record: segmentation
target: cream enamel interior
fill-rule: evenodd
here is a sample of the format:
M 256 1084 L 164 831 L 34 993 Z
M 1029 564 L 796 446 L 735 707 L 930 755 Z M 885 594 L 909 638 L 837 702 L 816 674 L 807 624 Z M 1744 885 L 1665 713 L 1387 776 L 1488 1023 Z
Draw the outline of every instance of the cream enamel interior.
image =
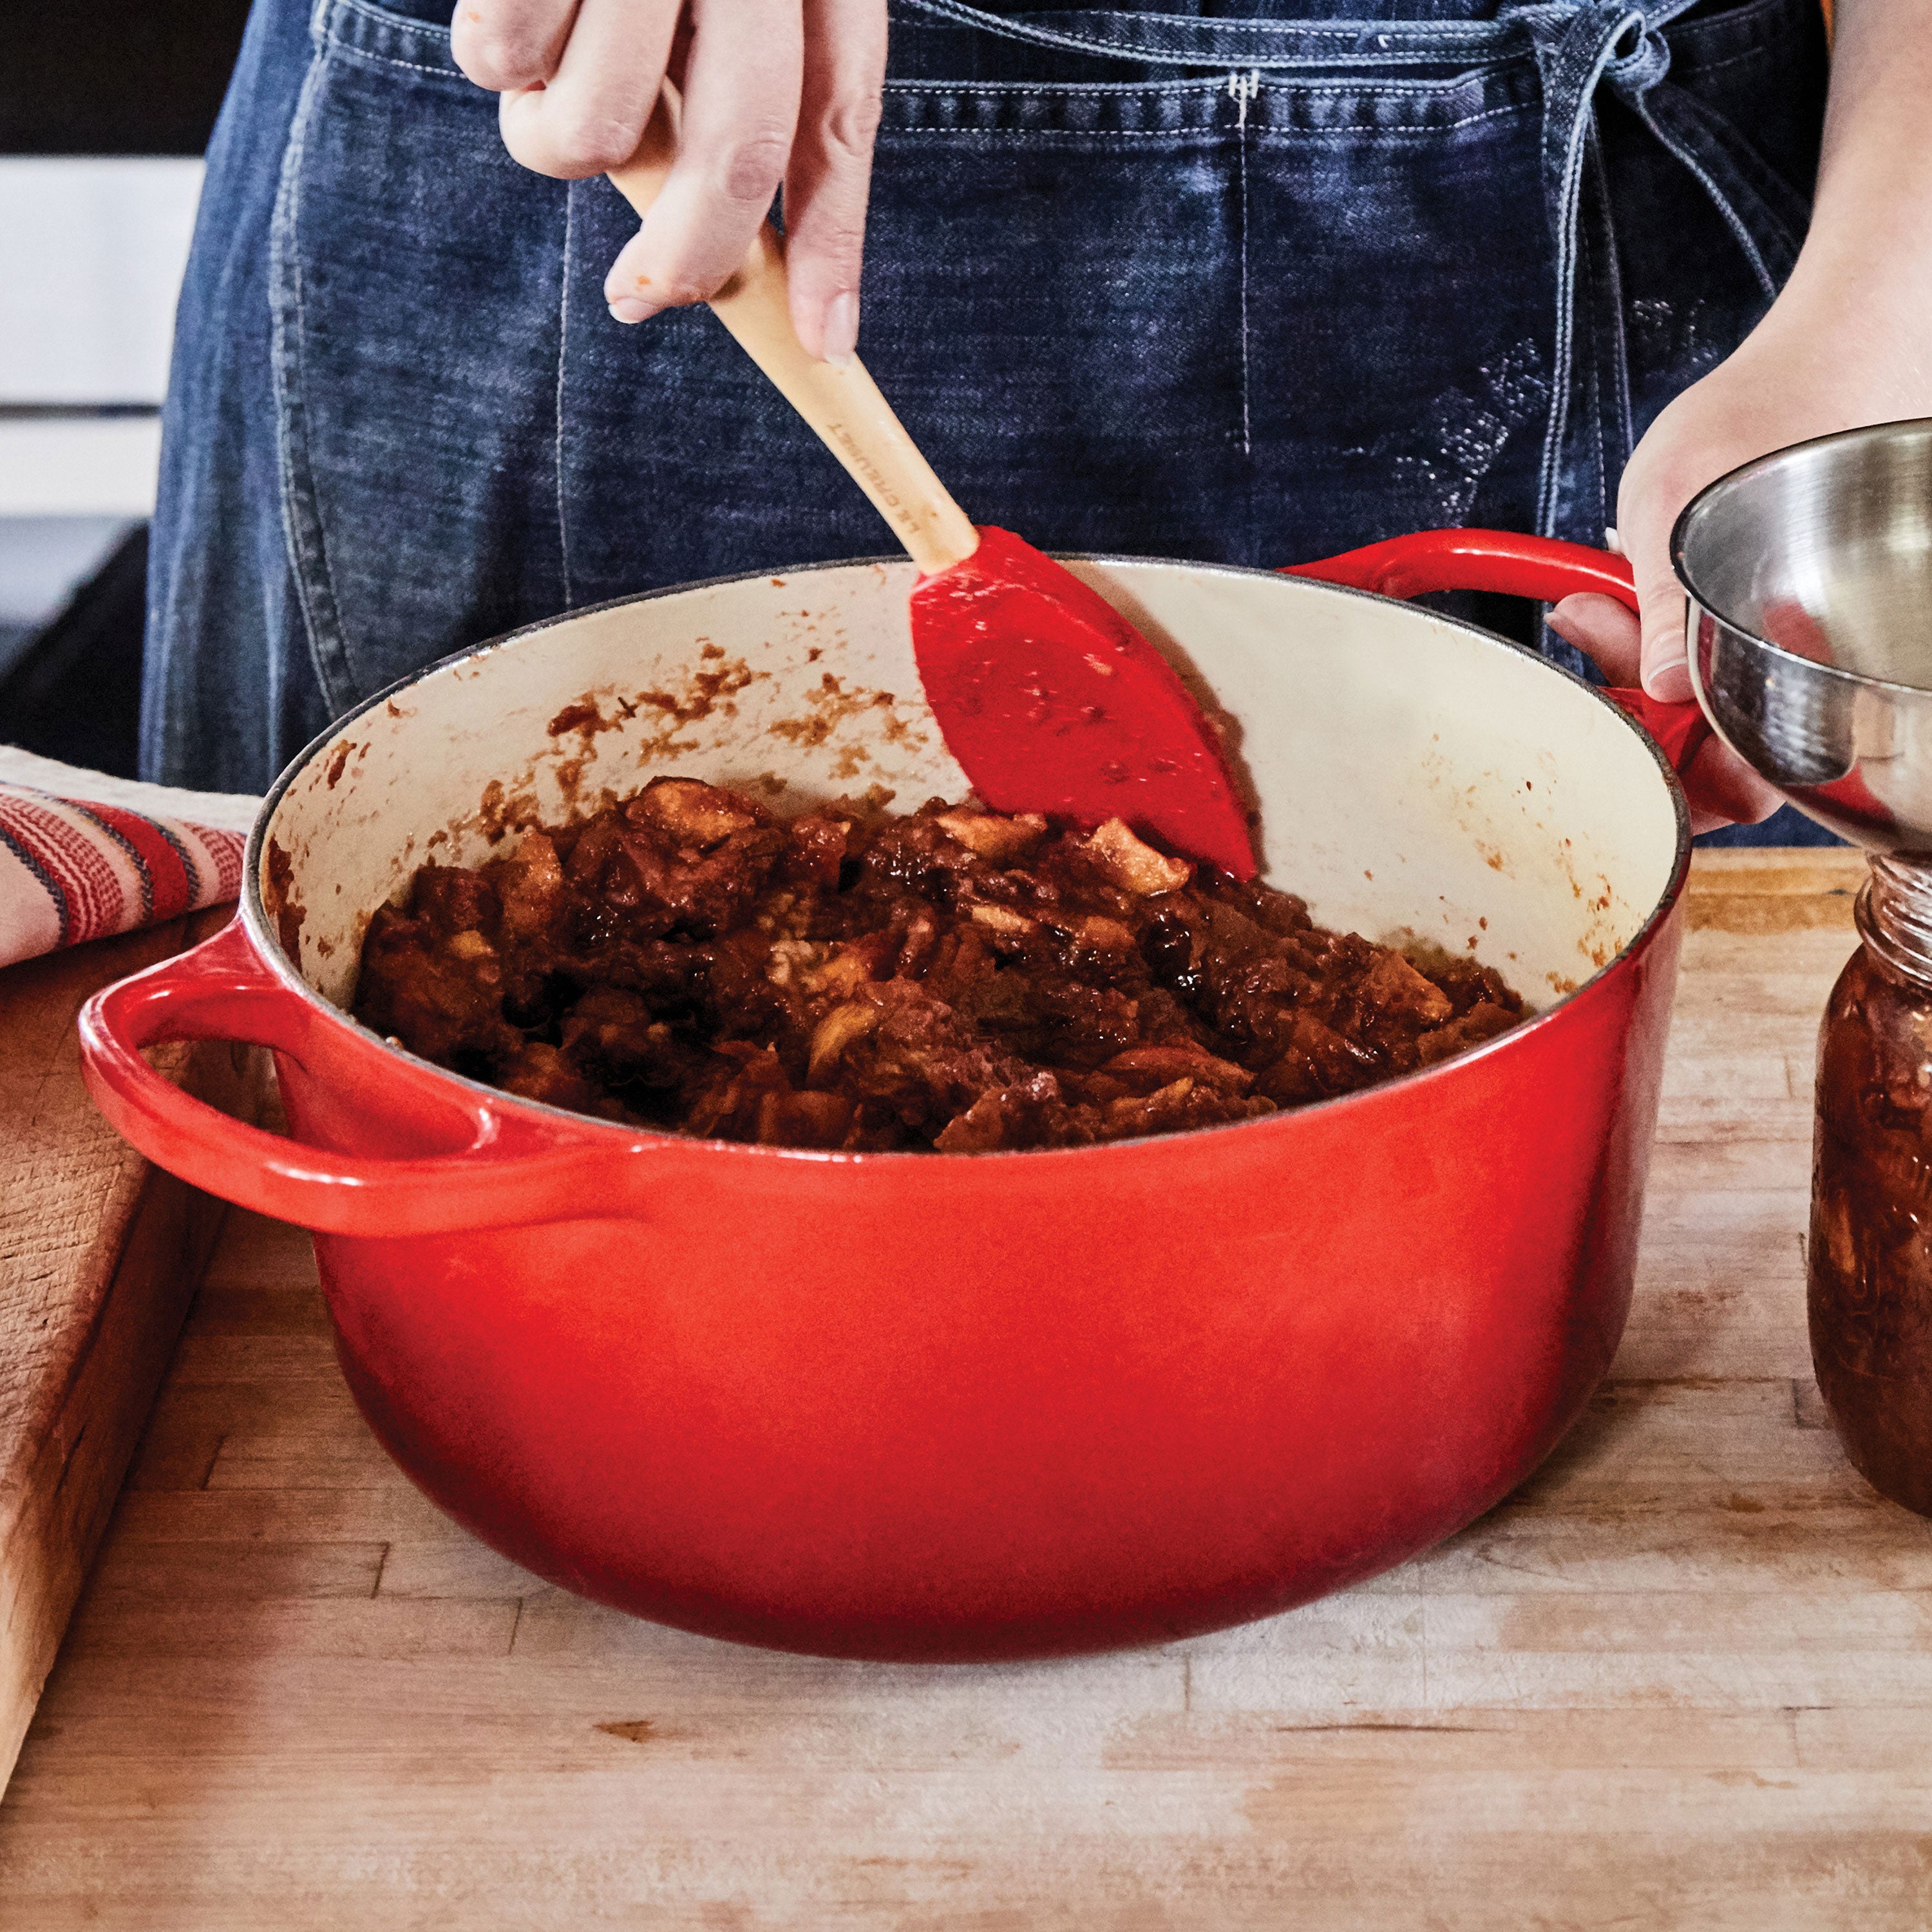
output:
M 1305 896 L 1318 921 L 1382 938 L 1412 935 L 1492 964 L 1538 1008 L 1590 977 L 1637 934 L 1670 886 L 1678 839 L 1674 796 L 1648 746 L 1604 702 L 1522 653 L 1428 614 L 1298 578 L 1168 562 L 1108 560 L 1072 566 L 1134 620 L 1226 721 L 1262 816 L 1262 861 L 1273 883 Z M 520 825 L 566 818 L 670 772 L 705 777 L 790 811 L 831 796 L 889 790 L 898 809 L 966 789 L 920 696 L 906 615 L 911 565 L 864 563 L 730 581 L 652 596 L 555 622 L 441 668 L 349 720 L 292 774 L 264 829 L 259 878 L 271 926 L 298 932 L 299 970 L 325 998 L 346 1004 L 366 922 L 426 859 L 466 864 L 512 850 Z

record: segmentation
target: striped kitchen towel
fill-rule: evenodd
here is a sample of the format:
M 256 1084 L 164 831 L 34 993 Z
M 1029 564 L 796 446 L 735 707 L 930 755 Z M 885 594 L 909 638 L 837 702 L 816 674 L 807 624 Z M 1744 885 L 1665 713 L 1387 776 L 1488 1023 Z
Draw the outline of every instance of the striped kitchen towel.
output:
M 232 900 L 238 896 L 247 824 L 259 802 L 250 799 L 176 792 L 122 782 L 0 746 L 0 965 Z

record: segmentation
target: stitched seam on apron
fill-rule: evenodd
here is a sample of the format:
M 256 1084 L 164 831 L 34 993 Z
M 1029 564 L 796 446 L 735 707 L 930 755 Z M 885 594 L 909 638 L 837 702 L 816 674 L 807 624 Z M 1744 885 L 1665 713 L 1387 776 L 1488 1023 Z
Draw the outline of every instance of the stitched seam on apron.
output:
M 1239 316 L 1240 342 L 1242 448 L 1244 455 L 1252 457 L 1251 414 L 1251 375 L 1249 321 L 1249 200 L 1247 118 L 1249 105 L 1259 90 L 1259 74 L 1252 70 L 1248 74 L 1230 76 L 1228 91 L 1236 104 L 1238 157 L 1239 286 Z
M 1540 472 L 1536 528 L 1540 534 L 1554 535 L 1559 506 L 1563 448 L 1569 430 L 1570 394 L 1575 380 L 1576 264 L 1582 240 L 1580 200 L 1586 148 L 1594 122 L 1596 93 L 1615 57 L 1614 47 L 1632 25 L 1643 26 L 1641 14 L 1629 8 L 1620 20 L 1603 22 L 1612 29 L 1595 46 L 1589 71 L 1583 78 L 1564 139 L 1564 170 L 1558 186 L 1555 265 L 1556 284 L 1558 292 L 1552 368 L 1551 401 Z
M 1226 130 L 1204 125 L 1169 129 L 1100 130 L 914 127 L 889 127 L 881 131 L 880 141 L 920 137 L 1083 142 L 1154 140 L 1210 142 L 1225 139 Z M 1256 140 L 1284 143 L 1344 141 L 1369 145 L 1438 136 L 1444 132 L 1507 116 L 1537 112 L 1533 103 L 1491 110 L 1451 123 L 1411 129 L 1260 129 L 1254 131 Z
M 1430 38 L 1439 28 L 1478 36 L 1498 31 L 1496 22 L 1480 20 L 1379 20 L 1368 19 L 1334 22 L 1285 17 L 1280 19 L 1232 19 L 1123 8 L 1076 8 L 1058 10 L 1077 12 L 1088 17 L 1121 22 L 1136 29 L 1179 27 L 1185 34 L 1206 29 L 1216 34 L 1243 33 L 1262 36 L 1363 39 L 1377 35 L 1387 39 Z M 360 0 L 340 0 L 340 3 L 368 10 Z M 1044 28 L 1044 32 L 1072 32 L 1076 29 Z M 1022 16 L 1022 24 L 1030 24 L 1030 16 Z M 1004 22 L 1014 16 L 997 16 Z M 991 31 L 982 25 L 974 30 Z
M 1216 76 L 1199 80 L 1141 83 L 952 82 L 928 80 L 889 79 L 883 84 L 886 93 L 966 97 L 1082 98 L 1192 94 L 1210 98 L 1225 92 L 1228 76 Z M 1268 84 L 1274 91 L 1300 95 L 1384 94 L 1416 98 L 1453 92 L 1467 85 L 1472 76 L 1490 73 L 1515 64 L 1514 58 L 1473 64 L 1450 80 L 1418 80 L 1307 81 L 1271 73 Z M 1699 71 L 1712 71 L 1726 60 Z M 1258 69 L 1242 68 L 1238 73 L 1258 72 Z M 1752 58 L 1750 53 L 1731 58 Z
M 1761 14 L 1774 22 L 1781 15 L 1775 0 L 1761 0 L 1761 4 L 1708 18 L 1672 22 L 1674 32 L 1690 43 L 1684 50 L 1695 61 L 1697 74 L 1714 72 L 1741 61 L 1762 57 L 1772 50 L 1768 41 L 1713 61 L 1697 60 L 1692 50 L 1695 40 L 1741 24 L 1739 15 Z M 449 29 L 354 0 L 328 0 L 330 8 L 355 14 L 385 30 L 448 46 Z M 1326 27 L 1318 22 L 1217 21 L 1212 22 L 1216 32 L 1265 34 L 1289 29 L 1298 34 L 1330 38 L 1346 36 L 1349 29 Z M 328 37 L 338 51 L 353 57 L 452 79 L 466 79 L 451 66 L 406 62 L 344 42 L 332 33 Z M 1141 26 L 1156 16 L 1127 9 L 1088 10 Z M 1454 82 L 1364 82 L 1361 89 L 1452 86 Z M 1216 79 L 1156 84 L 1159 88 L 1216 88 L 1222 83 Z M 1067 83 L 1070 86 L 1140 92 L 1136 83 Z M 887 80 L 886 87 L 910 89 L 943 87 L 944 83 Z M 1396 27 L 1459 24 L 1480 26 L 1490 22 L 1396 22 Z M 1522 56 L 1511 54 L 1495 60 L 1472 62 L 1472 66 L 1499 64 Z M 1365 22 L 1362 29 L 1379 32 L 1388 28 Z M 1310 84 L 1307 91 L 1327 91 L 1328 84 Z M 1195 16 L 1172 16 L 1197 26 Z M 1349 91 L 1346 83 L 1340 83 L 1334 91 Z M 986 31 L 958 24 L 964 31 Z M 981 92 L 978 87 L 954 92 Z
M 442 67 L 406 62 L 332 39 L 329 44 L 332 55 L 362 64 L 377 66 L 427 74 L 448 81 L 470 85 L 466 76 Z
M 307 137 L 328 73 L 330 46 L 324 40 L 313 55 L 292 119 L 271 228 L 269 276 L 272 370 L 275 394 L 278 457 L 284 544 L 312 665 L 326 700 L 338 713 L 350 707 L 356 694 L 356 678 L 340 628 L 321 526 L 307 464 L 305 408 L 302 393 L 302 295 L 298 247 L 300 181 Z
M 344 32 L 337 24 L 336 16 L 347 14 L 369 23 L 370 31 L 386 38 L 414 35 L 439 44 L 446 52 L 449 45 L 449 32 L 358 3 L 358 0 L 319 0 L 313 26 L 316 37 L 333 52 L 362 64 L 418 73 L 459 86 L 472 85 L 450 58 L 436 63 L 412 61 L 368 44 Z
M 1218 78 L 1147 83 L 1070 82 L 1056 86 L 1012 82 L 964 83 L 890 79 L 884 82 L 884 93 L 907 98 L 1064 100 L 1070 98 L 1185 96 L 1209 97 L 1222 92 L 1226 83 Z M 1473 74 L 1511 64 L 1514 56 L 1463 70 L 1455 79 L 1438 81 L 1318 82 L 1270 77 L 1271 90 L 1300 98 L 1352 95 L 1384 95 L 1414 99 L 1464 86 Z M 924 128 L 889 127 L 882 133 L 1070 134 L 1083 138 L 1132 139 L 1210 130 L 1207 128 L 1130 130 Z M 1364 129 L 1364 134 L 1404 137 L 1450 131 L 1504 114 L 1528 111 L 1534 103 L 1520 103 L 1482 110 L 1476 115 L 1414 129 Z M 1747 62 L 1768 58 L 1776 50 L 1764 44 L 1695 65 L 1697 79 Z M 1258 140 L 1353 136 L 1358 130 L 1343 129 L 1286 130 L 1262 125 L 1252 130 Z
M 1792 32 L 1795 21 L 1808 26 L 1811 7 L 1794 10 L 1786 0 L 1740 0 L 1740 4 L 1720 13 L 1696 18 L 1678 17 L 1670 22 L 1667 33 L 1676 52 L 1696 63 L 1698 72 L 1706 70 L 1706 64 L 1696 50 L 1705 42 L 1744 34 L 1762 35 L 1746 52 L 1774 49 Z
M 152 779 L 176 768 L 176 754 L 184 741 L 185 707 L 169 702 L 172 692 L 164 668 L 176 652 L 171 644 L 165 650 L 144 648 L 141 698 L 138 719 L 138 776 Z M 166 610 L 179 601 L 188 519 L 176 520 L 174 544 L 164 566 L 151 536 L 149 574 L 143 601 L 146 639 L 157 641 L 169 636 Z M 172 595 L 164 602 L 158 588 L 164 581 L 170 586 Z
M 1077 10 L 1094 18 L 1118 20 L 1138 31 L 1151 23 L 1174 22 L 1190 32 L 1209 25 L 1215 32 L 1330 37 L 1351 33 L 1363 39 L 1371 34 L 1414 34 L 1440 27 L 1469 29 L 1494 28 L 1495 21 L 1382 21 L 1366 19 L 1340 26 L 1289 19 L 1263 20 L 1207 19 L 1204 16 L 1139 11 L 1133 9 L 1092 8 Z M 1704 38 L 1723 31 L 1782 19 L 1785 10 L 1780 0 L 1742 0 L 1740 4 L 1723 13 L 1681 22 L 1684 31 Z M 338 0 L 362 13 L 370 10 L 362 0 Z
M 574 604 L 565 490 L 565 380 L 577 182 L 566 184 L 564 230 L 560 281 L 558 351 L 555 394 L 554 482 L 560 570 L 564 607 L 567 611 Z
M 328 0 L 332 7 L 358 14 L 386 30 L 412 34 L 447 44 L 450 38 L 450 29 L 380 8 L 363 4 L 363 0 Z
M 1124 60 L 1147 59 L 1180 66 L 1299 66 L 1316 61 L 1338 63 L 1354 54 L 1360 63 L 1389 65 L 1438 64 L 1465 50 L 1493 44 L 1510 36 L 1514 24 L 1507 21 L 1351 22 L 1335 26 L 1305 22 L 1202 21 L 1190 16 L 1128 14 L 1143 32 L 1112 40 L 1075 30 L 1039 27 L 1024 20 L 992 16 L 952 0 L 913 0 L 914 11 L 955 28 L 994 34 L 999 38 Z M 1304 43 L 1324 41 L 1346 43 L 1350 55 L 1309 54 L 1261 55 L 1196 53 L 1189 44 L 1160 44 L 1163 22 L 1172 22 L 1183 30 L 1174 38 L 1184 44 L 1194 40 L 1204 26 L 1214 34 L 1258 35 Z
M 1714 60 L 1686 63 L 1682 78 L 1693 82 L 1744 62 L 1773 58 L 1778 50 L 1772 46 L 1767 44 L 1756 46 Z
M 1238 33 L 1297 40 L 1340 40 L 1358 45 L 1374 37 L 1378 55 L 1390 54 L 1400 44 L 1423 40 L 1430 44 L 1411 55 L 1414 58 L 1443 58 L 1437 48 L 1479 44 L 1503 38 L 1508 29 L 1502 21 L 1366 21 L 1336 25 L 1296 20 L 1258 21 L 1140 13 L 1130 10 L 1100 10 L 1106 17 L 1154 27 L 1155 38 L 1161 22 L 1178 22 L 1190 34 L 1204 27 L 1216 34 Z M 1071 29 L 1036 27 L 1023 18 L 988 16 L 968 8 L 952 8 L 940 2 L 914 10 L 944 20 L 950 28 L 984 32 L 1016 40 L 1044 38 L 1090 42 L 1105 52 L 1130 57 L 1149 50 L 1148 40 L 1106 40 Z M 1175 58 L 1176 49 L 1162 50 L 1164 58 Z M 356 0 L 337 0 L 337 4 L 353 5 Z
M 1655 138 L 1704 188 L 1738 245 L 1768 300 L 1776 296 L 1778 287 L 1778 278 L 1772 273 L 1756 241 L 1734 212 L 1730 196 L 1724 193 L 1712 172 L 1692 150 L 1669 134 L 1646 104 L 1638 110 L 1640 117 Z
M 1615 220 L 1615 202 L 1600 140 L 1593 144 L 1589 166 L 1594 178 L 1601 215 L 1600 237 L 1606 280 L 1601 310 L 1613 339 L 1609 358 L 1619 478 L 1634 445 L 1634 424 L 1630 397 L 1629 360 L 1622 271 Z M 1606 467 L 1602 521 L 1606 528 L 1615 524 L 1616 514 Z
M 1610 526 L 1614 520 L 1610 506 L 1607 448 L 1604 434 L 1605 373 L 1600 354 L 1600 318 L 1607 303 L 1607 292 L 1599 286 L 1598 278 L 1604 273 L 1604 265 L 1599 261 L 1600 236 L 1594 235 L 1580 218 L 1579 250 L 1593 310 L 1589 371 L 1589 416 L 1595 452 L 1594 471 L 1599 502 L 1594 522 L 1598 529 Z M 1592 160 L 1586 155 L 1584 170 L 1588 173 Z M 1546 605 L 1544 613 L 1545 622 L 1552 605 Z

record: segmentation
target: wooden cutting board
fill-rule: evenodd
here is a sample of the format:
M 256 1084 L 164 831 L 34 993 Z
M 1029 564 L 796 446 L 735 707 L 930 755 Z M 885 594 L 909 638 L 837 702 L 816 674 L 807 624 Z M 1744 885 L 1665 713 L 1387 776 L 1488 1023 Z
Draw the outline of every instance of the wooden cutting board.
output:
M 226 921 L 225 908 L 0 970 L 0 1786 L 4 1787 L 221 1220 L 222 1205 L 152 1168 L 95 1112 L 81 1084 L 74 1021 L 82 1002 L 99 987 L 198 943 Z M 250 1050 L 218 1045 L 164 1048 L 157 1062 L 195 1093 L 229 1111 L 258 1118 L 266 1064 Z
M 247 1214 L 231 1214 L 0 1814 L 0 1923 L 10 1932 L 1481 1932 L 1640 1927 L 1646 1932 L 1922 1932 L 1932 1922 L 1932 1523 L 1880 1500 L 1845 1463 L 1811 1383 L 1803 1299 L 1813 1064 L 1825 994 L 1852 948 L 1853 855 L 1700 854 L 1687 899 L 1684 950 L 1630 1327 L 1610 1378 L 1551 1460 L 1502 1506 L 1437 1549 L 1361 1587 L 1261 1624 L 1144 1652 L 1001 1668 L 861 1665 L 757 1652 L 642 1624 L 550 1587 L 470 1539 L 409 1486 L 371 1438 L 341 1383 L 307 1238 Z

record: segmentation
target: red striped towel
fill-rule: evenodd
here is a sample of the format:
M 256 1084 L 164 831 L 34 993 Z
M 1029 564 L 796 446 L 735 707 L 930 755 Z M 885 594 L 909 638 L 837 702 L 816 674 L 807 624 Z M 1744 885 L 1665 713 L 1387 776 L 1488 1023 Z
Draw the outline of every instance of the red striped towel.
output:
M 208 797 L 122 783 L 8 750 L 0 752 L 0 965 L 236 899 L 240 888 L 244 835 L 232 825 L 212 824 L 167 809 L 178 802 L 232 820 L 254 801 Z

